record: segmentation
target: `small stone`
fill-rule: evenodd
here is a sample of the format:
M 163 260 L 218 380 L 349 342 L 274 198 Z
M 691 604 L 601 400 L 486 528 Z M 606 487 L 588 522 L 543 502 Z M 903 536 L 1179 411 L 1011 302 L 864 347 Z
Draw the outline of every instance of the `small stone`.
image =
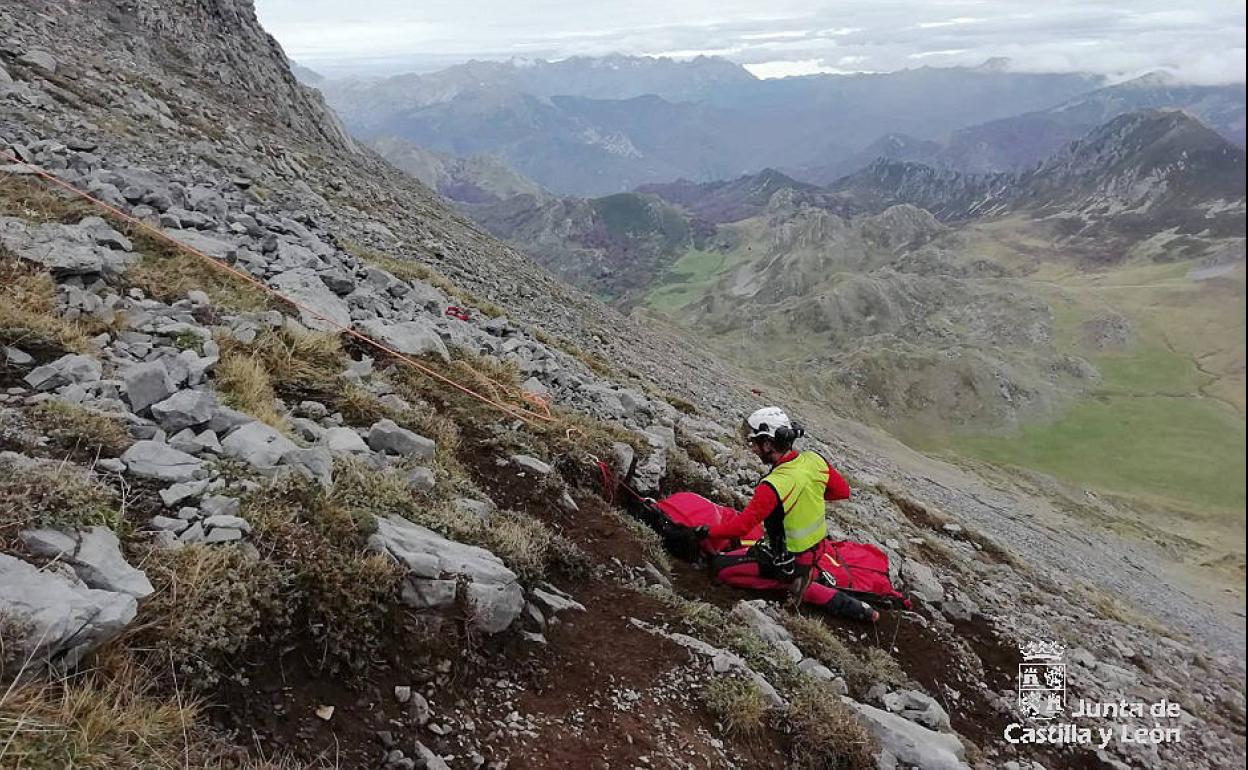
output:
M 391 420 L 383 419 L 374 424 L 370 429 L 368 436 L 368 446 L 374 450 L 424 460 L 433 459 L 437 445 L 432 440 L 401 427 Z
M 200 523 L 196 522 L 192 524 L 178 536 L 179 541 L 186 543 L 191 543 L 202 542 L 206 536 L 203 526 Z
M 224 516 L 229 517 L 237 517 L 241 507 L 240 500 L 235 497 L 220 495 L 205 496 L 199 505 L 205 516 L 212 517 Z M 236 526 L 230 524 L 222 526 Z
M 210 543 L 231 542 L 243 539 L 243 532 L 238 529 L 220 527 L 216 527 L 209 530 L 203 542 Z
M 157 529 L 166 530 L 177 534 L 182 532 L 190 526 L 189 522 L 181 519 L 168 517 L 161 515 L 157 515 L 150 520 L 149 524 Z
M 394 686 L 394 696 L 397 703 L 404 704 L 408 703 L 412 697 L 412 687 L 404 685 Z
M 423 467 L 416 467 L 409 472 L 407 477 L 408 487 L 414 491 L 423 492 L 432 490 L 436 483 L 435 473 L 430 469 Z
M 537 458 L 526 455 L 514 455 L 510 458 L 512 463 L 543 477 L 548 476 L 553 470 L 552 466 L 545 462 Z
M 240 530 L 244 532 L 251 532 L 251 526 L 246 520 L 240 517 L 232 515 L 213 515 L 205 518 L 202 522 L 204 526 L 210 530 L 216 528 L 228 528 Z
M 328 721 L 332 719 L 335 711 L 335 707 L 331 705 L 320 705 L 314 712 L 316 716 L 324 721 Z
M 426 698 L 418 692 L 412 692 L 409 702 L 409 710 L 412 717 L 421 726 L 427 724 L 431 717 L 431 708 Z
M 362 437 L 354 429 L 347 427 L 336 427 L 326 430 L 321 439 L 324 446 L 334 453 L 367 453 L 370 449 Z

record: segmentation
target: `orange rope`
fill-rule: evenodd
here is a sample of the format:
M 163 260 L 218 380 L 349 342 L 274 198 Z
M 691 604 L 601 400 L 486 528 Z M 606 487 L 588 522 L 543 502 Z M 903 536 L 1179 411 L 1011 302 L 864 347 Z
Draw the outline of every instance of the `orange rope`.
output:
M 124 222 L 131 224 L 172 245 L 203 260 L 220 269 L 255 286 L 265 293 L 317 318 L 340 331 L 392 356 L 398 360 L 437 380 L 531 425 L 541 422 L 552 423 L 560 422 L 545 404 L 541 404 L 544 415 L 526 408 L 514 407 L 484 395 L 454 381 L 410 357 L 326 316 L 314 309 L 284 295 L 253 276 L 216 259 L 174 238 L 166 233 L 45 171 L 0 149 L 0 156 L 13 164 L 25 167 L 38 176 L 93 204 Z

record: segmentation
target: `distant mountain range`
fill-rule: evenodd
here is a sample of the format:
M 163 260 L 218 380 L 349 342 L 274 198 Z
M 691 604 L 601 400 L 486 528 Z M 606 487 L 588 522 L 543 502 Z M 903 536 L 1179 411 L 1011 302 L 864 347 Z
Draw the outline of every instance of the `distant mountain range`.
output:
M 896 133 L 935 139 L 967 126 L 1048 108 L 1103 86 L 1102 78 L 1080 74 L 1025 74 L 1003 71 L 998 65 L 978 68 L 923 68 L 890 73 L 759 80 L 739 65 L 706 56 L 687 62 L 641 57 L 615 56 L 602 59 L 571 59 L 555 63 L 472 62 L 435 73 L 376 79 L 324 80 L 314 83 L 356 136 L 366 139 L 395 135 L 434 151 L 460 156 L 495 154 L 544 187 L 559 194 L 599 195 L 682 178 L 698 181 L 729 179 L 766 168 L 815 168 L 840 162 L 885 134 Z
M 1196 117 L 1230 141 L 1241 147 L 1245 145 L 1245 94 L 1243 86 L 1205 86 L 1181 85 L 1163 73 L 1155 73 L 1127 82 L 1095 90 L 1050 108 L 961 128 L 938 142 L 901 134 L 889 134 L 834 164 L 790 171 L 796 178 L 823 185 L 863 168 L 878 158 L 913 162 L 969 173 L 987 173 L 1021 170 L 1035 165 L 1057 150 L 1117 116 L 1142 109 L 1181 109 Z
M 880 159 L 859 173 L 840 179 L 829 188 L 877 211 L 901 203 L 917 205 L 948 221 L 1023 211 L 1046 218 L 1067 238 L 1079 238 L 1105 252 L 1110 261 L 1122 255 L 1117 247 L 1165 233 L 1168 239 L 1244 237 L 1245 152 L 1182 110 L 1146 110 L 1120 115 L 1026 171 L 975 175 L 934 168 L 917 163 Z M 1185 253 L 1171 242 L 1170 256 L 1177 259 Z
M 1244 237 L 1244 151 L 1184 112 L 1147 110 L 1121 115 L 1058 150 L 1027 171 L 969 174 L 907 161 L 878 159 L 858 172 L 823 187 L 796 180 L 772 168 L 726 181 L 652 183 L 632 192 L 594 198 L 552 195 L 493 158 L 450 159 L 391 138 L 374 144 L 385 156 L 457 202 L 458 207 L 499 237 L 509 240 L 564 278 L 626 307 L 641 300 L 669 267 L 691 251 L 734 249 L 738 231 L 723 226 L 752 220 L 776 239 L 788 238 L 789 212 L 822 212 L 824 225 L 905 205 L 924 210 L 940 222 L 953 223 L 1023 215 L 1045 231 L 1045 239 L 1092 263 L 1115 263 L 1141 252 L 1154 260 L 1173 260 L 1210 253 L 1227 239 Z M 827 234 L 810 230 L 802 237 L 817 242 Z

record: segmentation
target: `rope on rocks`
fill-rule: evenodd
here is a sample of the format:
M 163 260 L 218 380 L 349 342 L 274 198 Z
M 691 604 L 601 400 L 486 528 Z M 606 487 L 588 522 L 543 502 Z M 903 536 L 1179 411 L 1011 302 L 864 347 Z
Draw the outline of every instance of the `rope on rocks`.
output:
M 176 239 L 165 232 L 65 181 L 39 167 L 25 161 L 4 150 L 0 150 L 0 158 L 12 164 L 26 168 L 34 175 L 59 187 L 92 204 L 121 221 L 138 228 L 186 253 L 190 254 L 235 277 L 251 284 L 265 293 L 324 322 L 335 329 L 387 354 L 441 383 L 445 384 L 530 425 L 561 423 L 560 419 L 551 414 L 548 406 L 538 397 L 523 396 L 545 413 L 540 413 L 531 409 L 513 406 L 478 392 L 447 377 L 403 353 L 328 317 L 315 309 L 285 295 L 253 276 Z M 569 435 L 579 429 L 573 427 L 568 430 Z

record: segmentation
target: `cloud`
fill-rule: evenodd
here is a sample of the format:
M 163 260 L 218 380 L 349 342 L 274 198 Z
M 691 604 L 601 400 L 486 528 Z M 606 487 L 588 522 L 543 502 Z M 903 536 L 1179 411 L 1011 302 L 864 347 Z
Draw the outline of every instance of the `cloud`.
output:
M 918 29 L 929 29 L 978 23 L 985 20 L 981 18 L 971 17 L 958 17 L 947 20 L 927 22 L 921 22 L 915 25 Z
M 849 69 L 830 67 L 816 60 L 782 60 L 754 63 L 744 65 L 746 69 L 758 78 L 767 79 L 820 74 L 844 74 L 855 71 Z
M 689 57 L 703 52 L 726 57 L 760 73 L 886 71 L 922 65 L 976 65 L 992 57 L 1008 57 L 1020 71 L 1085 71 L 1117 76 L 1163 68 L 1186 80 L 1205 83 L 1244 81 L 1245 13 L 1243 5 L 1220 0 L 1192 0 L 1179 8 L 1170 0 L 1050 0 L 1042 5 L 1029 0 L 876 0 L 868 4 L 846 0 L 771 0 L 762 13 L 756 0 L 580 0 L 574 4 L 561 0 L 423 0 L 418 5 L 405 0 L 256 0 L 257 13 L 292 58 L 329 74 L 428 71 L 471 59 L 548 58 L 617 53 Z

